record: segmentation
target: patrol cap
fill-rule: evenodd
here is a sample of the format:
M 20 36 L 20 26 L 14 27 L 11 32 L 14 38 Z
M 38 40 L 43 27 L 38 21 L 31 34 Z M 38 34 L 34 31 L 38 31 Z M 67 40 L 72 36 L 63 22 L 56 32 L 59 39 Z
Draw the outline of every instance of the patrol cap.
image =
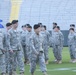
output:
M 6 26 L 7 27 L 11 26 L 13 24 L 11 23 L 7 23 Z
M 60 29 L 60 27 L 59 26 L 55 26 L 54 30 L 56 27 L 59 31 Z
M 33 27 L 29 25 L 28 27 L 27 25 L 27 28 L 31 28 Z
M 70 27 L 73 26 L 71 27 L 75 27 L 75 24 L 71 24 Z
M 54 23 L 52 24 L 57 26 L 57 23 L 53 22 Z
M 39 24 L 42 28 L 42 23 L 38 23 L 38 26 Z
M 42 23 L 37 23 L 40 25 L 42 25 Z
M 35 24 L 33 28 L 36 29 L 37 29 L 41 26 L 39 24 Z
M 30 26 L 30 24 L 26 24 L 26 27 Z
M 25 25 L 23 25 L 22 28 L 27 26 Z
M 13 19 L 12 24 L 16 24 L 18 21 L 19 20 L 14 20 Z

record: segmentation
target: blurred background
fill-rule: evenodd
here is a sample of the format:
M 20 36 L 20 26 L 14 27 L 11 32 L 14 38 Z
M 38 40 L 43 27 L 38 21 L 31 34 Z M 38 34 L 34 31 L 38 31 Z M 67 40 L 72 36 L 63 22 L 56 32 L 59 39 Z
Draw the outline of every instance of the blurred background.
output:
M 76 24 L 76 0 L 0 0 L 0 19 L 3 20 L 3 24 L 4 26 L 7 22 L 11 21 L 10 22 L 14 19 L 18 19 L 19 21 L 19 27 L 20 27 L 25 24 L 28 23 L 30 23 L 32 26 L 36 23 L 41 22 L 45 25 L 47 25 L 48 30 L 51 30 L 52 28 L 52 22 L 57 22 L 60 27 L 61 25 L 61 30 L 67 30 L 69 29 L 69 25 L 72 23 Z
M 65 40 L 64 45 L 67 46 L 67 36 L 69 28 L 69 25 L 72 24 L 76 24 L 76 0 L 0 0 L 0 20 L 1 20 L 0 24 L 3 24 L 4 25 L 4 27 L 7 22 L 10 22 L 14 19 L 18 19 L 19 21 L 19 29 L 21 29 L 21 26 L 27 23 L 31 24 L 32 27 L 35 23 L 39 23 L 40 22 L 47 26 L 47 28 L 49 31 L 52 30 L 52 24 L 53 22 L 57 22 L 59 26 L 60 26 L 62 31 L 64 35 Z

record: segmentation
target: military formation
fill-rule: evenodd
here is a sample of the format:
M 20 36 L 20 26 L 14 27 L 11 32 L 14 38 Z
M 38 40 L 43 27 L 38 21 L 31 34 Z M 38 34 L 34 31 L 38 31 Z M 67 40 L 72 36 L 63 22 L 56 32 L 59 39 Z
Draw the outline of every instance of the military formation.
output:
M 54 62 L 58 64 L 61 64 L 62 62 L 62 53 L 64 41 L 64 36 L 60 29 L 60 27 L 56 24 L 58 23 L 53 23 L 53 28 L 51 32 L 51 34 L 48 30 L 47 32 L 47 27 L 41 23 L 35 24 L 32 29 L 32 26 L 30 24 L 26 24 L 21 27 L 22 29 L 22 31 L 18 30 L 18 20 L 14 20 L 10 23 L 7 23 L 6 26 L 6 30 L 7 31 L 3 32 L 1 27 L 0 29 L 0 74 L 3 75 L 24 75 L 25 68 L 25 64 L 28 65 L 30 65 L 30 74 L 33 75 L 34 75 L 35 70 L 36 68 L 36 64 L 39 63 L 40 69 L 43 74 L 44 75 L 48 75 L 47 73 L 47 69 L 46 64 L 50 63 L 48 62 L 49 58 L 49 48 L 52 47 L 52 50 L 55 58 Z M 68 44 L 71 61 L 69 62 L 73 63 L 76 63 L 76 37 L 75 26 L 76 25 L 72 24 L 70 26 L 68 37 Z M 19 70 L 19 74 L 16 73 L 17 67 Z

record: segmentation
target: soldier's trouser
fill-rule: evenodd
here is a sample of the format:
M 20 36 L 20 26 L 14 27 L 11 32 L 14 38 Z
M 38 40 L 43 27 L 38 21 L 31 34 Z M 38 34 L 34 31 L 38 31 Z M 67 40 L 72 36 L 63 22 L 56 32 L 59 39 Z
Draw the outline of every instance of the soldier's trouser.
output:
M 24 57 L 25 61 L 27 61 L 27 57 L 26 50 L 26 46 L 22 46 L 23 48 Z
M 13 64 L 14 60 L 13 53 L 12 54 L 9 50 L 8 53 L 8 73 L 12 73 L 13 71 Z
M 69 47 L 70 55 L 71 59 L 76 59 L 76 54 L 75 45 L 70 45 Z
M 6 68 L 5 59 L 5 55 L 4 54 L 0 54 L 0 73 L 6 73 Z
M 49 59 L 48 52 L 49 54 L 48 49 L 49 48 L 48 45 L 44 45 L 43 47 L 44 51 L 45 61 L 46 61 Z
M 9 65 L 10 63 L 9 68 L 9 73 L 15 71 L 16 71 L 17 65 L 19 68 L 20 73 L 24 72 L 24 67 L 23 56 L 22 51 L 14 50 L 13 54 L 11 53 L 9 53 Z
M 8 64 L 9 66 L 8 61 L 8 54 L 9 56 L 8 52 L 8 50 L 5 54 L 5 58 L 6 68 L 6 72 L 8 72 Z
M 27 60 L 30 61 L 30 46 L 26 46 L 26 52 Z
M 36 68 L 36 64 L 38 60 L 40 67 L 40 68 L 42 72 L 46 72 L 47 70 L 45 63 L 44 54 L 45 53 L 40 53 L 39 55 L 35 56 L 32 55 L 30 61 L 31 61 L 30 70 L 31 73 L 35 73 L 34 72 Z
M 54 47 L 53 45 L 53 51 L 55 59 L 59 61 L 62 60 L 62 47 L 60 46 L 55 45 Z
M 20 73 L 23 72 L 24 72 L 24 66 L 23 55 L 22 51 L 16 51 L 18 50 L 14 51 L 13 55 L 14 59 L 15 61 L 16 59 L 16 63 L 15 62 L 13 62 L 13 66 L 14 64 L 13 68 L 14 70 L 15 64 L 17 63 L 19 68 Z

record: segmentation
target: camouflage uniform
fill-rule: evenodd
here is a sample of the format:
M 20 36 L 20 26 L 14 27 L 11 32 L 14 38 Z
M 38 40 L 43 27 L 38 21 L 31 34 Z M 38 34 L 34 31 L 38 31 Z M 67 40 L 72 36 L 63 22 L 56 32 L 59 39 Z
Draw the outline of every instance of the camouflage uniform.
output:
M 31 74 L 33 74 L 36 68 L 36 63 L 38 60 L 40 67 L 40 68 L 42 72 L 46 72 L 46 68 L 44 55 L 44 51 L 42 47 L 43 39 L 42 35 L 41 34 L 37 35 L 38 34 L 34 33 L 31 38 L 30 41 L 31 52 L 29 53 L 31 53 L 30 56 L 30 60 L 31 64 L 30 68 Z
M 21 36 L 21 42 L 23 50 L 24 56 L 25 61 L 27 61 L 27 57 L 26 50 L 26 34 L 27 32 L 26 31 L 22 31 Z
M 25 41 L 26 45 L 26 53 L 28 62 L 30 62 L 30 38 L 32 34 L 32 32 L 27 32 L 26 37 L 26 43 Z
M 50 37 L 50 33 L 47 31 L 41 31 L 41 33 L 44 39 L 43 43 L 43 47 L 45 59 L 46 62 L 49 58 L 48 55 L 49 41 Z
M 8 54 L 9 56 L 8 52 L 9 48 L 8 40 L 9 34 L 7 30 L 4 34 L 5 38 L 4 48 L 6 51 L 5 56 L 6 68 L 6 73 L 8 73 L 8 64 L 9 66 L 8 61 L 8 56 L 9 58 Z
M 70 54 L 71 59 L 76 59 L 76 33 L 69 33 L 68 38 L 68 43 Z
M 5 51 L 4 53 L 5 48 L 4 50 L 5 37 L 2 31 L 0 31 L 0 74 L 3 75 L 3 73 L 6 73 L 6 69 L 5 58 Z
M 9 37 L 9 50 L 13 50 L 13 53 L 10 53 L 9 56 L 11 56 L 9 57 L 9 64 L 10 64 L 9 69 L 11 70 L 11 72 L 16 70 L 16 67 L 15 66 L 18 64 L 19 70 L 20 70 L 20 73 L 24 72 L 24 62 L 23 62 L 23 53 L 22 53 L 21 37 L 20 37 L 21 36 L 21 33 L 19 31 L 11 29 L 9 30 L 10 37 Z M 16 63 L 18 63 L 16 64 Z M 11 58 L 10 57 L 11 57 Z
M 59 61 L 62 60 L 62 54 L 61 56 L 62 51 L 64 38 L 62 32 L 60 31 L 58 32 L 53 32 L 51 39 L 53 50 L 54 55 L 55 59 Z

